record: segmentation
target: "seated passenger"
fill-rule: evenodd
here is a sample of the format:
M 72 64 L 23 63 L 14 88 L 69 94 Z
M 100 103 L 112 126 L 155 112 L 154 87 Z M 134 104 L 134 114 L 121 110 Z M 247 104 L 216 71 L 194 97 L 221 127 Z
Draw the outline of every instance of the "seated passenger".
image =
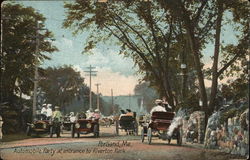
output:
M 70 112 L 69 118 L 70 116 L 70 122 L 75 122 L 76 120 L 76 116 L 74 116 L 74 112 Z
M 92 117 L 96 119 L 100 119 L 101 117 L 99 109 L 95 109 L 93 114 Z
M 151 109 L 150 114 L 152 115 L 153 112 L 167 112 L 165 108 L 166 107 L 161 106 L 164 104 L 162 104 L 162 100 L 158 99 L 156 99 L 155 102 L 156 106 L 155 106 Z
M 134 114 L 130 109 L 126 109 L 127 113 L 125 114 L 128 116 L 134 116 Z
M 43 114 L 47 116 L 47 105 L 45 104 L 42 105 L 41 114 Z
M 171 111 L 172 109 L 172 108 L 169 104 L 165 97 L 163 97 L 162 106 L 165 107 L 166 111 Z
M 87 115 L 83 112 L 79 112 L 81 113 L 77 113 L 76 118 L 79 119 L 86 119 L 87 117 Z

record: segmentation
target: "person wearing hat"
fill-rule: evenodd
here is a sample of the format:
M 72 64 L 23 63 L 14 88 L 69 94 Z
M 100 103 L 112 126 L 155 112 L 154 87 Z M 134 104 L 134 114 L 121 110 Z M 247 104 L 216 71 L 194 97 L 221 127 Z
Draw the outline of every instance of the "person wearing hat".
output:
M 152 115 L 153 112 L 166 112 L 166 111 L 165 107 L 161 106 L 164 104 L 162 104 L 162 100 L 158 99 L 156 99 L 155 102 L 156 106 L 155 106 L 151 109 L 150 114 Z
M 55 110 L 52 115 L 52 119 L 54 120 L 57 119 L 60 123 L 62 120 L 62 113 L 60 111 L 58 106 L 55 106 Z
M 74 116 L 74 112 L 70 112 L 69 118 L 70 116 L 70 122 L 75 122 L 76 120 L 76 116 Z
M 127 113 L 125 114 L 128 116 L 134 116 L 134 114 L 130 109 L 126 109 Z
M 93 114 L 92 117 L 96 119 L 100 119 L 101 117 L 99 109 L 95 109 Z
M 52 111 L 51 106 L 53 105 L 49 104 L 47 106 L 47 117 L 49 120 L 52 116 Z
M 171 111 L 172 109 L 172 107 L 171 107 L 166 99 L 166 97 L 161 98 L 163 99 L 162 102 L 162 106 L 165 107 L 166 111 Z
M 47 116 L 47 104 L 44 104 L 42 105 L 41 114 L 43 114 Z
M 92 117 L 93 114 L 94 113 L 89 110 L 87 110 L 86 113 L 86 118 L 89 119 Z

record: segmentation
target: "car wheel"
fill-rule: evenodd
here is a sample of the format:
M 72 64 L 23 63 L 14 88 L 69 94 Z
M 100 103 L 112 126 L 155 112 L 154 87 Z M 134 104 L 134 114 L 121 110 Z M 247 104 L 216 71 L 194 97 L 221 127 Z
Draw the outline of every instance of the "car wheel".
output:
M 31 127 L 29 125 L 26 130 L 26 134 L 27 136 L 31 136 Z
M 177 132 L 177 145 L 182 145 L 182 140 L 181 131 L 179 129 Z
M 98 125 L 94 125 L 94 130 L 93 128 L 94 134 L 95 139 L 96 138 L 99 137 L 99 132 Z
M 116 135 L 119 135 L 119 120 L 117 120 L 116 123 Z
M 75 130 L 74 125 L 73 123 L 71 126 L 71 137 L 74 138 L 75 134 Z
M 148 144 L 151 144 L 152 138 L 152 129 L 150 128 L 148 128 L 147 134 L 148 140 Z
M 172 143 L 171 142 L 171 138 L 168 139 L 168 144 Z
M 53 136 L 53 126 L 51 126 L 50 129 L 50 138 L 54 137 Z
M 144 128 L 142 128 L 141 131 L 141 142 L 143 143 L 145 138 L 144 135 Z

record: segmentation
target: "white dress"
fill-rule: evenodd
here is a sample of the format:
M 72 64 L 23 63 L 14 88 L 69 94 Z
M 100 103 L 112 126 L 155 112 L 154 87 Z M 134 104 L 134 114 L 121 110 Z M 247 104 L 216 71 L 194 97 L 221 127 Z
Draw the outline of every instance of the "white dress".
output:
M 166 112 L 166 109 L 163 107 L 159 105 L 158 105 L 154 107 L 153 107 L 150 112 L 151 116 L 153 112 Z

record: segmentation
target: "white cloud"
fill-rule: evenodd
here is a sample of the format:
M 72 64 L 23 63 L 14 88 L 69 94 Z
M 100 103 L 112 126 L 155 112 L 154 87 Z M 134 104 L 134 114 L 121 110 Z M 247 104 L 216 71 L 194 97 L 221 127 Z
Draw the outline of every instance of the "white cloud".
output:
M 99 90 L 102 95 L 109 96 L 111 95 L 111 89 L 113 89 L 113 96 L 122 95 L 134 94 L 134 90 L 133 92 L 135 86 L 138 82 L 138 78 L 134 76 L 125 76 L 118 72 L 114 72 L 110 69 L 112 68 L 105 67 L 103 68 L 97 68 L 94 70 L 98 70 L 97 75 L 96 77 L 92 77 L 92 92 L 93 90 L 96 94 L 97 89 L 95 85 L 97 83 L 101 83 L 100 87 L 99 85 Z M 84 78 L 85 76 L 85 82 L 89 87 L 89 76 L 86 76 L 86 73 L 83 71 L 79 65 L 77 65 L 73 67 L 76 71 L 80 71 L 81 74 Z
M 73 47 L 73 41 L 64 37 L 59 40 L 54 42 L 54 43 L 59 49 L 60 50 L 68 49 Z

